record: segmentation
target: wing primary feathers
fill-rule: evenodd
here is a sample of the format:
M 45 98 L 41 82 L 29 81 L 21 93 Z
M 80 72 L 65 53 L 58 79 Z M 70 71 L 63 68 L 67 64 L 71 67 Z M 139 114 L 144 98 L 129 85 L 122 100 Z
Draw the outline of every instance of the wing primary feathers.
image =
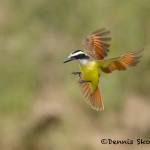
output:
M 111 38 L 109 37 L 105 38 L 100 38 L 101 41 L 103 41 L 107 42 L 111 40 Z
M 85 48 L 85 52 L 92 58 L 90 59 L 99 60 L 104 59 L 106 57 L 108 52 L 109 52 L 109 46 L 108 42 L 112 39 L 109 36 L 110 32 L 111 31 L 109 31 L 104 28 L 103 28 L 101 29 L 100 29 L 94 32 L 90 35 L 87 36 L 84 41 Z
M 131 53 L 134 55 L 140 53 L 144 51 L 144 48 L 141 48 L 137 50 Z
M 92 34 L 97 34 L 101 33 L 105 31 L 106 32 L 107 31 L 106 28 L 103 28 L 99 29 L 93 32 Z
M 105 36 L 111 33 L 109 32 L 111 31 L 104 31 L 106 32 L 102 32 L 95 35 L 101 36 Z
M 102 47 L 107 48 L 111 47 L 110 46 L 109 44 L 102 42 L 101 43 Z
M 118 57 L 107 59 L 103 61 L 100 61 L 103 63 L 100 63 L 100 67 L 102 71 L 106 73 L 110 73 L 115 70 L 125 70 L 130 67 L 136 66 L 140 61 L 140 59 L 142 56 L 140 55 L 141 53 L 144 49 L 143 47 L 142 49 L 140 49 L 136 51 L 128 53 L 119 57 Z

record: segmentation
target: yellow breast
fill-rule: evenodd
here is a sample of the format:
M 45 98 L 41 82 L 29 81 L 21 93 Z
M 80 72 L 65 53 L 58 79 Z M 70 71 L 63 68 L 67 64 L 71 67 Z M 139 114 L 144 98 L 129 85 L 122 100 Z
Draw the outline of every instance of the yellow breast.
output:
M 92 82 L 90 83 L 91 85 L 92 90 L 96 90 L 95 89 L 98 85 L 100 73 L 99 72 L 99 68 L 97 63 L 93 61 L 89 61 L 88 63 L 83 65 L 84 64 L 80 64 L 80 69 L 84 78 L 86 78 L 84 79 Z

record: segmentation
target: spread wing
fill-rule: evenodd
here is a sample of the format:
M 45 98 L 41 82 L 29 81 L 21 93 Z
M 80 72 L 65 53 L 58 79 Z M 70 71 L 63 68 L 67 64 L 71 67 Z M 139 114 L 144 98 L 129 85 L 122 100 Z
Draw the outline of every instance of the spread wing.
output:
M 108 36 L 110 33 L 110 31 L 109 31 L 104 28 L 100 29 L 92 33 L 91 35 L 87 36 L 83 42 L 83 43 L 85 46 L 85 51 L 88 55 L 92 56 L 90 57 L 96 60 L 100 60 L 106 57 L 108 52 L 109 52 L 109 46 L 111 46 L 107 43 L 112 39 Z
M 80 88 L 81 88 L 83 94 L 89 104 L 90 104 L 93 109 L 98 110 L 104 110 L 104 108 L 100 92 L 99 88 L 98 86 L 94 92 L 91 91 L 91 89 L 90 84 L 87 82 L 83 83 L 79 83 Z M 78 80 L 78 82 L 81 82 L 79 81 L 85 80 L 84 77 L 80 77 Z
M 130 67 L 136 66 L 140 61 L 141 55 L 140 56 L 141 52 L 145 49 L 140 49 L 140 50 L 133 52 L 128 53 L 119 57 L 112 58 L 104 60 L 100 62 L 100 67 L 102 71 L 106 73 L 110 73 L 115 70 L 125 70 Z

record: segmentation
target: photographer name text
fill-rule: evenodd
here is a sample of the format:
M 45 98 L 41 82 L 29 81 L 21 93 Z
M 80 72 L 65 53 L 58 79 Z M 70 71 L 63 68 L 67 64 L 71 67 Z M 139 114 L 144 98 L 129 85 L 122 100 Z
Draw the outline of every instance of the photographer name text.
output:
M 117 145 L 121 144 L 134 145 L 132 144 L 141 145 L 150 145 L 150 140 L 146 139 L 148 140 L 143 139 L 139 139 L 141 138 L 135 140 L 131 139 L 119 140 L 121 139 L 111 139 L 107 138 L 109 139 L 101 139 L 101 144 L 108 144 Z

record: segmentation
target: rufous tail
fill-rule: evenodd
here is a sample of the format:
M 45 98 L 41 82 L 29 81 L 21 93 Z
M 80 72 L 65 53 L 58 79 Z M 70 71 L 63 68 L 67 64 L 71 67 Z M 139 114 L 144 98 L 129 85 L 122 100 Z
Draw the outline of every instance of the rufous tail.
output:
M 83 93 L 83 94 L 85 97 L 87 101 L 91 106 L 92 108 L 98 111 L 99 109 L 99 111 L 104 110 L 104 108 L 100 92 L 99 87 L 98 87 L 93 91 L 95 92 L 92 92 L 91 87 L 89 82 L 80 83 L 80 81 L 84 80 L 86 80 L 82 77 L 78 79 L 78 82 L 81 89 Z

